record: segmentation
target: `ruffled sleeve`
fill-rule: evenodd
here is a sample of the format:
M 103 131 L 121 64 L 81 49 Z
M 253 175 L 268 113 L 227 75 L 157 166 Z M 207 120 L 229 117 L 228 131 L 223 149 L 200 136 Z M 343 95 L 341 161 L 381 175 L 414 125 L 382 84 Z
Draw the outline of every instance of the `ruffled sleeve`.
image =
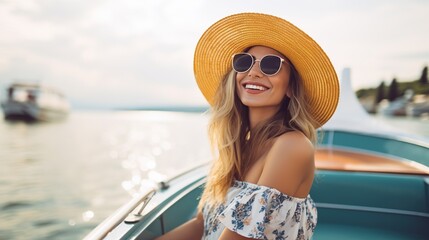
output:
M 304 198 L 298 198 L 289 196 L 275 189 L 250 183 L 236 181 L 235 186 L 244 189 L 236 197 L 232 199 L 219 216 L 220 222 L 229 229 L 245 237 L 259 239 L 309 239 L 313 233 L 317 220 L 317 212 L 314 204 L 310 197 Z

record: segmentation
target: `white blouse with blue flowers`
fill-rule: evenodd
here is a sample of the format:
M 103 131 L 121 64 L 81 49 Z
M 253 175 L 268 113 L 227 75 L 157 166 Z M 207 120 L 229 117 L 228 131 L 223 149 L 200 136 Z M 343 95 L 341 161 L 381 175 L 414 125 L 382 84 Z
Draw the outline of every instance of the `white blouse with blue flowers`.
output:
M 247 182 L 239 181 L 235 181 L 229 190 L 224 204 L 213 206 L 207 204 L 203 207 L 204 227 L 204 231 L 203 240 L 211 240 L 218 239 L 225 227 L 245 237 L 257 239 L 290 240 L 294 239 L 305 240 L 310 239 L 314 232 L 317 222 L 317 209 L 309 194 L 306 198 L 298 198 L 286 195 L 276 189 Z

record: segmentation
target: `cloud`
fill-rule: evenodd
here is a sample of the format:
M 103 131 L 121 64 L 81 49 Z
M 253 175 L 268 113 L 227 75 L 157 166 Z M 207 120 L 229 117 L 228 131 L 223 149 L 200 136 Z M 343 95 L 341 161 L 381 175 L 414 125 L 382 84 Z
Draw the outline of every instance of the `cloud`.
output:
M 380 79 L 389 78 L 393 75 L 404 76 L 420 73 L 420 67 L 428 61 L 429 46 L 426 42 L 429 37 L 429 29 L 425 21 L 429 4 L 424 1 L 346 1 L 333 0 L 320 2 L 308 1 L 203 1 L 199 0 L 185 1 L 159 0 L 125 1 L 112 0 L 106 1 L 22 0 L 0 2 L 0 50 L 2 54 L 0 61 L 0 83 L 3 87 L 14 79 L 37 80 L 61 89 L 74 102 L 80 106 L 87 105 L 108 107 L 115 106 L 124 106 L 172 104 L 206 104 L 194 81 L 193 72 L 193 52 L 199 38 L 206 28 L 219 19 L 233 13 L 249 11 L 270 13 L 287 19 L 305 31 L 317 41 L 328 54 L 339 73 L 344 66 L 352 67 L 353 84 L 356 88 L 377 84 Z
M 176 19 L 177 2 L 172 4 L 168 1 L 137 1 L 124 3 L 120 1 L 98 2 L 89 6 L 82 2 L 64 6 L 54 1 L 44 1 L 31 4 L 22 2 L 14 6 L 6 6 L 2 8 L 6 20 L 15 24 L 19 29 L 11 29 L 10 39 L 3 39 L 2 45 L 5 47 L 7 59 L 1 70 L 0 75 L 2 79 L 20 79 L 35 80 L 59 87 L 75 102 L 86 102 L 98 105 L 104 103 L 109 106 L 164 103 L 192 104 L 194 101 L 200 104 L 204 101 L 201 96 L 196 101 L 193 96 L 198 94 L 192 73 L 192 47 L 183 45 L 191 40 L 192 33 L 186 26 L 194 22 L 193 16 Z M 152 94 L 161 91 L 169 94 Z M 69 12 L 61 17 L 63 11 Z

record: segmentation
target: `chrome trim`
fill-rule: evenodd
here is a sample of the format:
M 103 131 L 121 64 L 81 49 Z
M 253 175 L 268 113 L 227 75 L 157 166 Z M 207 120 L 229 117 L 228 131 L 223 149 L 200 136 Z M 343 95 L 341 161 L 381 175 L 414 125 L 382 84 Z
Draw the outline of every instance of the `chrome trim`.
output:
M 85 236 L 84 240 L 101 239 L 105 237 L 124 220 L 127 216 L 134 215 L 133 213 L 138 206 L 142 204 L 142 206 L 139 210 L 136 215 L 139 219 L 130 219 L 124 221 L 127 223 L 132 223 L 140 220 L 144 217 L 144 213 L 142 216 L 141 214 L 149 202 L 158 190 L 164 190 L 168 188 L 170 182 L 190 172 L 209 164 L 212 161 L 207 161 L 200 164 L 193 166 L 166 180 L 158 183 L 158 188 L 153 187 L 146 190 L 141 193 L 130 201 L 124 205 L 101 223 L 87 235 Z
M 137 213 L 129 213 L 127 217 L 124 221 L 126 223 L 135 223 L 140 221 L 144 216 L 142 213 L 145 208 L 154 195 L 155 195 L 156 191 L 152 191 L 146 195 L 145 196 L 141 201 L 142 203 L 142 205 Z
M 130 233 L 130 231 L 124 232 L 119 232 L 118 235 L 120 235 L 120 239 L 139 239 L 142 237 L 139 237 L 153 221 L 153 220 L 158 219 L 160 220 L 161 230 L 162 234 L 165 233 L 164 216 L 165 211 L 174 205 L 178 201 L 194 190 L 199 187 L 206 182 L 206 177 L 198 177 L 197 180 L 192 180 L 192 183 L 187 183 L 185 187 L 180 189 L 185 189 L 181 191 L 176 195 L 177 192 L 171 196 L 161 200 L 159 205 L 153 207 L 153 209 L 149 209 L 149 213 L 150 212 L 156 213 L 150 216 L 150 218 L 146 218 L 139 226 L 138 230 L 136 230 Z M 112 239 L 119 239 L 119 237 L 114 235 Z M 107 239 L 111 239 L 110 237 Z M 120 228 L 121 226 L 117 227 Z M 195 213 L 196 216 L 196 212 Z
M 190 172 L 207 165 L 211 163 L 213 161 L 206 161 L 204 162 L 196 165 L 186 169 L 178 174 L 175 175 L 163 181 L 157 183 L 159 189 L 164 190 L 169 188 L 170 184 L 170 182 Z
M 106 236 L 125 219 L 127 215 L 139 206 L 144 200 L 148 199 L 148 196 L 153 196 L 156 192 L 156 188 L 150 188 L 140 194 L 124 205 L 110 216 L 101 223 L 87 235 L 85 236 L 84 240 L 102 239 Z M 148 201 L 143 203 L 143 204 L 147 204 Z
M 427 213 L 416 212 L 414 211 L 400 210 L 387 208 L 369 207 L 365 206 L 349 205 L 340 204 L 320 203 L 316 202 L 315 204 L 317 208 L 327 208 L 334 209 L 351 210 L 356 211 L 377 212 L 394 214 L 409 215 L 413 216 L 429 218 L 429 214 Z

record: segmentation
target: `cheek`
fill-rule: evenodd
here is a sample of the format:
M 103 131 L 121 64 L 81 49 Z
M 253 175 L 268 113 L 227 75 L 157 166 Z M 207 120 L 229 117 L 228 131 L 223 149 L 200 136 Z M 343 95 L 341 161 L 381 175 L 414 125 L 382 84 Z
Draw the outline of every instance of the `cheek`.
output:
M 245 76 L 245 74 L 241 73 L 237 73 L 235 78 L 236 80 L 236 85 L 237 89 L 241 89 L 239 87 L 241 86 L 241 82 Z
M 244 73 L 236 73 L 235 79 L 236 79 L 237 84 L 239 84 L 239 82 L 247 75 Z
M 284 95 L 288 96 L 289 95 L 288 91 L 289 93 L 289 84 L 288 83 L 290 82 L 286 81 L 284 84 Z
M 285 95 L 287 91 L 289 86 L 289 72 L 285 72 L 280 76 L 279 77 L 279 83 L 282 87 L 282 90 L 283 88 Z
M 289 86 L 289 81 L 287 80 L 283 82 L 285 94 L 288 90 Z

